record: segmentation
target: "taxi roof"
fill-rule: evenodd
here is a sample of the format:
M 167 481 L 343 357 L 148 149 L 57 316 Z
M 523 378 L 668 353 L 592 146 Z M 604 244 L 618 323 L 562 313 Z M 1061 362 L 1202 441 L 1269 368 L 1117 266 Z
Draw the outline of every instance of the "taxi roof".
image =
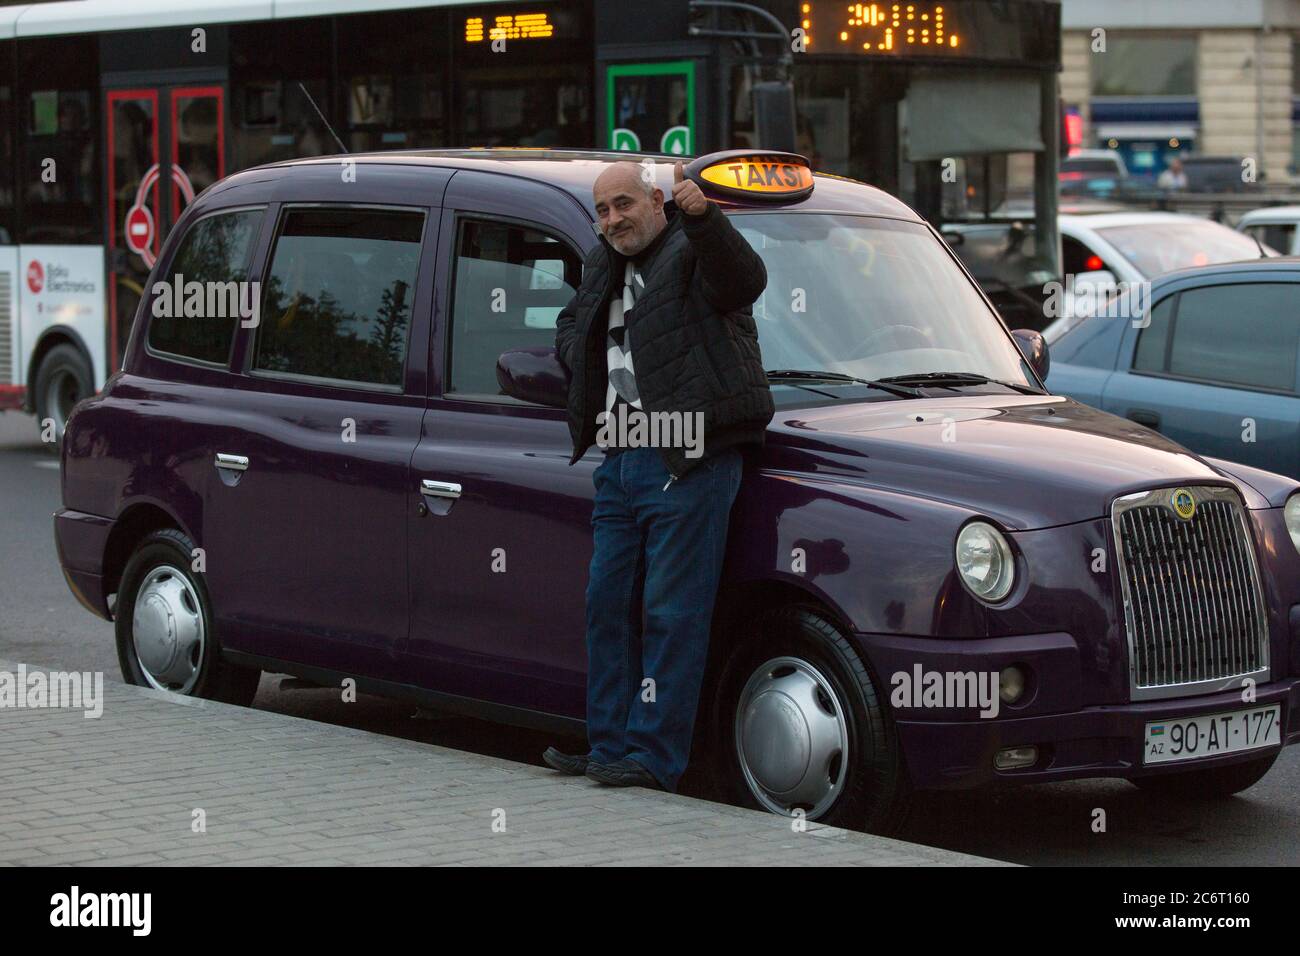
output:
M 670 198 L 674 162 L 688 163 L 693 157 L 654 153 L 571 149 L 478 147 L 474 148 L 405 150 L 345 154 L 347 160 L 368 164 L 389 165 L 425 165 L 484 170 L 548 183 L 569 192 L 595 218 L 592 188 L 595 180 L 611 162 L 654 160 L 658 185 Z M 866 214 L 922 222 L 921 218 L 907 205 L 879 189 L 857 181 L 825 173 L 816 173 L 813 193 L 804 200 L 786 203 L 757 202 L 744 204 L 717 198 L 719 205 L 731 209 L 769 209 Z M 343 153 L 266 164 L 261 169 L 341 162 Z

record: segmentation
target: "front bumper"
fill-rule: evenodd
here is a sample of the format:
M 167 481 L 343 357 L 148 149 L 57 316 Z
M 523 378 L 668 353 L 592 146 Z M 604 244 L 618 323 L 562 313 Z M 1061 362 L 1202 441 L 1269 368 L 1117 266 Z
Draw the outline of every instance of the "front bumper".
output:
M 1076 644 L 1068 634 L 1054 634 L 966 641 L 951 641 L 858 635 L 858 641 L 870 660 L 886 701 L 891 698 L 891 675 L 911 672 L 919 666 L 923 672 L 997 672 L 1011 664 L 1028 665 L 1039 684 L 1056 689 L 1054 695 L 1026 694 L 1027 704 L 1014 708 L 1000 703 L 996 717 L 981 718 L 975 709 L 961 711 L 890 706 L 911 784 L 919 789 L 952 789 L 1048 782 L 1095 777 L 1137 778 L 1242 762 L 1278 751 L 1276 746 L 1210 757 L 1143 766 L 1145 723 L 1277 704 L 1281 706 L 1281 746 L 1300 742 L 1300 722 L 1291 717 L 1300 710 L 1300 678 L 1288 677 L 1255 686 L 1253 701 L 1243 701 L 1240 687 L 1209 694 L 1151 701 L 1085 706 L 1076 699 L 1081 685 Z M 1037 746 L 1039 759 L 1032 766 L 1011 770 L 996 770 L 993 757 L 1002 749 Z

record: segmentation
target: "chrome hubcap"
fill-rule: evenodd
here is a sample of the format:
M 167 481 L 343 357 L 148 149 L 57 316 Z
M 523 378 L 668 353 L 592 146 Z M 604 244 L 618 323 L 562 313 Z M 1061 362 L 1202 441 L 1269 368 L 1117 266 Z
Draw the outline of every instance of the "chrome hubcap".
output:
M 164 565 L 151 570 L 138 590 L 132 620 L 133 639 L 138 660 L 146 680 L 153 687 L 183 694 L 189 693 L 197 682 L 204 649 L 205 632 L 199 599 L 192 585 L 178 569 Z
M 829 810 L 843 789 L 848 765 L 848 735 L 846 709 L 823 674 L 809 662 L 793 657 L 780 657 L 767 661 L 755 670 L 742 691 L 737 708 L 735 737 L 740 766 L 752 794 L 767 810 L 786 815 L 803 809 L 808 819 L 815 819 Z

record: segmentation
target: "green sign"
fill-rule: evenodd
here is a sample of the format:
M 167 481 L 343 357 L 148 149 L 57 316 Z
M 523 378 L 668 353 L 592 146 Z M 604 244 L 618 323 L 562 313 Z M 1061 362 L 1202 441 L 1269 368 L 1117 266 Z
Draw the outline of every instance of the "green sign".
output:
M 692 60 L 611 65 L 606 68 L 607 131 L 606 138 L 609 148 L 624 151 L 660 152 L 676 155 L 693 155 L 696 147 L 695 122 L 695 65 Z

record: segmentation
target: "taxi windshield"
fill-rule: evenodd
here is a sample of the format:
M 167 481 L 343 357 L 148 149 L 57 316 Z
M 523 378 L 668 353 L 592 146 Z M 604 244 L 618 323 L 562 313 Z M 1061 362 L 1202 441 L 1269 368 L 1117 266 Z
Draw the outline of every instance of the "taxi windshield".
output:
M 765 368 L 826 371 L 869 380 L 941 372 L 966 372 L 1024 385 L 1032 384 L 1021 356 L 989 308 L 937 239 L 923 225 L 895 220 L 819 213 L 749 213 L 732 215 L 731 222 L 763 258 L 768 274 L 767 288 L 753 307 Z

